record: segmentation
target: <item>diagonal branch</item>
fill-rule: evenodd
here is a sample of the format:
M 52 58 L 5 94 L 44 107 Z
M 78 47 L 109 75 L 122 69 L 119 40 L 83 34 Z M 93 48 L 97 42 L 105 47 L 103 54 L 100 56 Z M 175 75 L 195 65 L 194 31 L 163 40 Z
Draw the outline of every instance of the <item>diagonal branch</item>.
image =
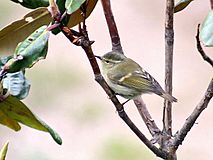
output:
M 134 124 L 130 119 L 124 110 L 123 106 L 119 101 L 104 79 L 100 72 L 100 70 L 91 47 L 92 41 L 89 40 L 89 37 L 86 28 L 85 19 L 83 22 L 83 27 L 80 25 L 78 34 L 72 30 L 67 27 L 62 25 L 62 24 L 59 26 L 62 31 L 63 34 L 74 44 L 78 46 L 81 46 L 85 52 L 91 65 L 95 78 L 95 80 L 99 83 L 111 100 L 119 114 L 119 115 L 123 120 L 131 129 L 146 146 L 151 150 L 159 157 L 163 158 L 167 158 L 167 153 L 158 148 L 149 141 L 145 136 Z M 84 12 L 82 15 L 84 16 Z M 78 38 L 79 33 L 80 35 Z
M 179 145 L 181 145 L 183 141 L 187 134 L 195 123 L 195 122 L 204 109 L 207 108 L 208 104 L 210 101 L 213 95 L 213 78 L 212 78 L 206 92 L 204 96 L 194 110 L 191 114 L 186 120 L 182 128 L 177 132 L 173 141 L 173 145 L 176 151 L 178 149 Z
M 199 37 L 200 33 L 199 29 L 200 25 L 201 24 L 198 24 L 197 31 L 196 39 L 197 43 L 197 48 L 203 59 L 206 61 L 213 67 L 213 60 L 209 57 L 207 56 L 202 47 L 200 41 Z
M 160 140 L 161 131 L 157 126 L 155 122 L 152 118 L 146 106 L 146 105 L 141 97 L 136 97 L 138 98 L 134 99 L 134 102 L 138 110 L 138 111 L 140 114 L 148 129 L 150 133 L 153 137 L 153 143 L 157 143 L 155 142 L 162 143 L 158 140 Z
M 124 110 L 123 105 L 119 102 L 117 98 L 113 93 L 100 73 L 94 71 L 95 69 L 99 68 L 97 64 L 97 62 L 95 62 L 95 65 L 92 61 L 94 57 L 94 55 L 91 46 L 82 46 L 82 47 L 86 53 L 89 60 L 93 69 L 95 75 L 95 80 L 99 83 L 110 98 L 116 108 L 117 112 L 118 110 L 119 115 L 124 121 L 138 137 L 144 144 L 158 156 L 162 158 L 166 158 L 167 157 L 167 153 L 159 149 L 148 140 L 145 136 L 135 125 L 128 116 Z M 95 59 L 93 60 L 97 61 Z
M 110 0 L 102 0 L 102 4 L 105 15 L 105 16 L 107 23 L 111 39 L 112 43 L 112 49 L 119 50 L 123 52 L 122 49 L 121 42 L 120 44 L 120 39 L 114 18 L 113 14 L 111 9 Z M 153 137 L 155 132 L 156 133 L 160 130 L 152 119 L 147 109 L 145 109 L 146 107 L 142 99 L 141 100 L 137 99 L 139 100 L 134 100 L 135 104 L 137 107 L 139 112 L 142 117 L 146 117 L 149 119 L 143 119 L 149 130 Z M 150 119 L 149 122 L 146 120 Z
M 164 151 L 158 148 L 154 145 L 153 146 L 153 142 L 152 144 L 151 141 L 146 138 L 135 125 L 128 117 L 129 116 L 125 113 L 127 112 L 119 112 L 119 115 L 131 129 L 138 137 L 140 139 L 141 139 L 144 144 L 155 154 L 157 154 L 155 155 L 164 159 L 167 159 L 168 157 L 168 156 L 167 152 Z
M 172 78 L 173 60 L 173 53 L 174 35 L 173 23 L 174 7 L 174 0 L 167 0 L 166 5 L 165 30 L 165 91 L 171 95 L 172 95 Z M 172 135 L 172 106 L 171 102 L 165 100 L 164 104 L 163 117 L 163 129 L 168 135 Z
M 121 47 L 120 37 L 118 33 L 117 27 L 115 22 L 114 17 L 112 13 L 111 7 L 110 0 L 101 0 L 104 12 L 108 27 L 111 39 L 112 45 L 112 50 L 117 50 L 121 52 L 122 53 L 123 53 L 122 46 Z

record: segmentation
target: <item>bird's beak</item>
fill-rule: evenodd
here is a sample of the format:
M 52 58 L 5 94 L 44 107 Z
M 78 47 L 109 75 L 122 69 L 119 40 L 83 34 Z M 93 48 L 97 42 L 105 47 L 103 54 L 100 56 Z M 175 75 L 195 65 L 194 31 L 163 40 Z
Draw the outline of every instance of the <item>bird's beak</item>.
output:
M 100 56 L 96 56 L 95 54 L 95 57 L 101 60 L 102 60 L 102 57 Z

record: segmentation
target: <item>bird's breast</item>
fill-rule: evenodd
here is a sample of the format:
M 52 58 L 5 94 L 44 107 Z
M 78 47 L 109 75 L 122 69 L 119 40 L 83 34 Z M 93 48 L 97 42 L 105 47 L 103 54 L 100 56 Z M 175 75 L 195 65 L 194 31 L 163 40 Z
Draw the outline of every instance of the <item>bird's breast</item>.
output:
M 104 78 L 111 89 L 117 94 L 127 99 L 131 99 L 141 94 L 138 90 L 124 86 L 117 83 L 112 82 L 110 79 L 109 80 L 105 74 L 104 77 Z

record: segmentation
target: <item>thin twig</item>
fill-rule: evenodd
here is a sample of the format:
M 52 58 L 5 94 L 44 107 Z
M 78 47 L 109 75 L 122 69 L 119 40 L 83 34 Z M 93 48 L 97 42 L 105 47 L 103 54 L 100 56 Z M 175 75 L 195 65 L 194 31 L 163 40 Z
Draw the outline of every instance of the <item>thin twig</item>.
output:
M 174 5 L 174 0 L 168 0 L 166 1 L 166 5 L 165 28 L 165 91 L 170 94 L 172 95 L 172 78 L 173 60 L 173 50 L 174 36 L 173 23 Z M 171 102 L 165 100 L 164 106 L 163 121 L 163 128 L 164 130 L 167 134 L 172 135 L 172 106 Z
M 111 39 L 112 45 L 112 50 L 117 50 L 121 52 L 122 53 L 123 53 L 122 46 L 121 47 L 120 37 L 118 33 L 117 27 L 115 22 L 114 17 L 112 13 L 111 7 L 110 0 L 101 0 L 104 12 L 108 27 Z
M 212 78 L 208 87 L 206 91 L 204 96 L 194 110 L 191 114 L 186 120 L 182 128 L 177 132 L 173 141 L 173 145 L 176 151 L 178 149 L 179 145 L 181 145 L 183 141 L 187 134 L 195 123 L 197 119 L 204 109 L 207 108 L 208 104 L 210 101 L 213 95 L 213 78 Z
M 55 1 L 56 0 L 49 0 L 49 5 L 50 3 L 49 7 L 49 11 L 50 11 L 52 16 L 54 20 L 59 21 L 61 14 L 57 5 Z
M 202 47 L 200 41 L 199 34 L 200 36 L 200 31 L 199 30 L 200 24 L 198 24 L 197 31 L 196 39 L 197 43 L 197 48 L 203 59 L 206 61 L 213 67 L 213 60 L 209 57 L 207 56 Z
M 161 131 L 157 126 L 155 122 L 152 118 L 146 106 L 146 105 L 143 100 L 142 97 L 136 97 L 138 98 L 134 99 L 134 102 L 138 110 L 138 111 L 140 114 L 148 129 L 150 133 L 153 137 L 153 138 L 152 142 L 155 143 L 156 143 L 156 142 L 160 144 L 161 143 L 160 141 Z

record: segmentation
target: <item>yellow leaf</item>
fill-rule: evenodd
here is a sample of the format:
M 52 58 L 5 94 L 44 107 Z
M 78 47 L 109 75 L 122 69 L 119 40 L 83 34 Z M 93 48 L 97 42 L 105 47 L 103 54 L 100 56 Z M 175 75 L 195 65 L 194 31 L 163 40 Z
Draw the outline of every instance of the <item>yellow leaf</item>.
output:
M 48 132 L 47 131 L 47 129 L 39 122 L 35 116 L 26 106 L 26 105 L 16 98 L 10 95 L 4 101 L 0 103 L 0 111 L 4 112 L 9 118 L 18 122 L 20 122 L 30 127 L 40 130 Z
M 42 131 L 49 132 L 49 133 L 52 137 L 58 144 L 62 144 L 62 141 L 59 135 L 50 127 L 43 121 L 30 111 L 25 104 L 15 97 L 14 97 L 10 95 L 8 97 L 1 102 L 0 103 L 0 123 L 7 126 L 12 129 L 16 131 L 17 131 L 21 129 L 20 125 L 17 123 L 19 122 L 32 128 Z
M 5 160 L 6 155 L 8 148 L 9 142 L 6 142 L 2 148 L 0 152 L 0 160 Z
M 22 127 L 18 124 L 19 123 L 9 117 L 7 114 L 0 109 L 0 122 L 1 124 L 6 126 L 16 131 L 19 131 L 21 128 Z

